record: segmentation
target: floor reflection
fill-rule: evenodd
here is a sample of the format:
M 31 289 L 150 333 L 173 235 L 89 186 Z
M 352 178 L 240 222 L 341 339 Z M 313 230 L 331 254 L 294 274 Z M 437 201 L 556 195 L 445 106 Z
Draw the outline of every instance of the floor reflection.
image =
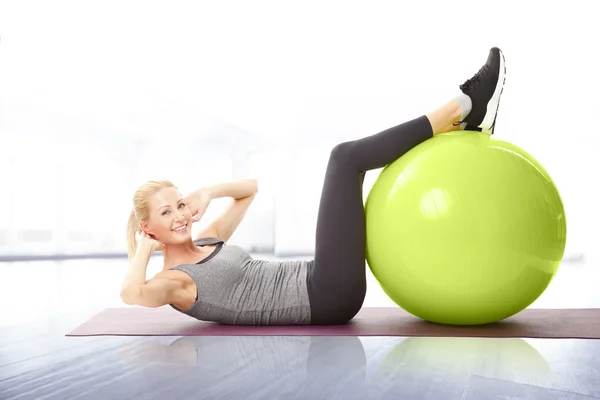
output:
M 387 353 L 373 374 L 370 381 L 371 395 L 375 397 L 404 393 L 422 393 L 425 386 L 429 388 L 428 394 L 437 394 L 438 398 L 448 398 L 449 393 L 461 393 L 472 374 L 514 381 L 524 381 L 541 385 L 549 384 L 552 380 L 552 371 L 549 364 L 535 347 L 523 339 L 515 338 L 437 338 L 411 337 L 403 340 Z
M 196 375 L 195 380 L 206 391 L 216 396 L 221 394 L 247 396 L 252 393 L 252 397 L 263 398 L 276 394 L 282 396 L 286 394 L 295 398 L 327 398 L 345 393 L 345 398 L 366 398 L 368 393 L 366 378 L 366 354 L 360 338 L 354 337 L 243 336 L 239 337 L 182 337 L 167 343 L 156 340 L 124 345 L 120 353 L 121 359 L 130 366 L 137 365 L 145 367 L 154 364 L 159 371 L 170 365 L 188 367 L 187 373 L 193 370 Z
M 120 352 L 120 359 L 130 367 L 137 366 L 156 370 L 157 374 L 170 366 L 184 367 L 185 374 L 195 374 L 194 381 L 213 396 L 255 393 L 258 399 L 275 393 L 302 398 L 323 398 L 344 393 L 346 398 L 390 398 L 394 396 L 423 393 L 425 387 L 430 394 L 437 393 L 438 399 L 448 398 L 452 394 L 462 393 L 472 375 L 528 383 L 543 386 L 550 384 L 553 376 L 550 365 L 533 345 L 522 339 L 468 338 L 407 338 L 401 341 L 386 354 L 367 380 L 367 355 L 359 337 L 316 337 L 242 336 L 238 337 L 183 337 L 170 341 L 160 338 L 124 345 Z

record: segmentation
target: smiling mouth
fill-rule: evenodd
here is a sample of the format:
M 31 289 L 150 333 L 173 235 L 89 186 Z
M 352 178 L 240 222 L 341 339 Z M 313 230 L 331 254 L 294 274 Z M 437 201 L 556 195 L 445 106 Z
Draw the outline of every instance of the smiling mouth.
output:
M 179 233 L 183 233 L 187 231 L 188 224 L 185 224 L 185 225 L 177 229 L 173 229 L 173 232 Z

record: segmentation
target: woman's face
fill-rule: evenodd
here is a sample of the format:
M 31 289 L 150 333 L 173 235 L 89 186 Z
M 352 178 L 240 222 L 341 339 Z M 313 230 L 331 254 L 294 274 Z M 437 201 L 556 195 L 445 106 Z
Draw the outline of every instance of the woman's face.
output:
M 163 189 L 156 193 L 150 198 L 148 203 L 150 213 L 147 228 L 155 239 L 164 244 L 175 244 L 187 242 L 191 235 L 191 212 L 187 206 L 182 201 L 182 196 L 176 188 L 171 187 Z

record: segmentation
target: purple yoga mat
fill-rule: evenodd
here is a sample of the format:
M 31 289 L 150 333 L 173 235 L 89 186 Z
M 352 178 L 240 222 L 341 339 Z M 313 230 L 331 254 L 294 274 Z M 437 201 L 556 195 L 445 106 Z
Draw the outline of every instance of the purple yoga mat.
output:
M 527 309 L 514 316 L 494 324 L 478 326 L 452 326 L 430 323 L 415 317 L 398 307 L 364 307 L 350 323 L 342 325 L 320 326 L 301 325 L 293 326 L 232 326 L 200 321 L 178 312 L 169 307 L 153 308 L 109 308 L 99 313 L 70 332 L 65 336 L 97 336 L 101 335 L 124 336 L 402 336 L 475 337 L 561 338 L 577 338 L 600 339 L 600 309 Z

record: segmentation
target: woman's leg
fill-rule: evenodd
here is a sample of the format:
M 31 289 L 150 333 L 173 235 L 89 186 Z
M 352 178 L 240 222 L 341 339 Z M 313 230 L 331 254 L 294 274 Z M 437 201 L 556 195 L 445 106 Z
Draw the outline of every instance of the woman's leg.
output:
M 316 231 L 315 257 L 308 279 L 309 296 L 311 301 L 312 324 L 342 323 L 352 318 L 361 307 L 366 293 L 365 254 L 366 233 L 362 186 L 366 171 L 380 168 L 394 161 L 409 150 L 438 133 L 457 128 L 451 125 L 457 121 L 461 111 L 457 102 L 453 104 L 442 108 L 444 115 L 440 116 L 440 111 L 432 113 L 433 117 L 423 116 L 374 135 L 357 140 L 339 144 L 332 150 L 327 167 L 320 201 Z
M 366 234 L 362 187 L 365 171 L 381 168 L 394 161 L 419 144 L 439 133 L 460 129 L 457 125 L 472 110 L 464 110 L 465 104 L 472 107 L 474 113 L 481 113 L 483 108 L 497 110 L 489 105 L 498 77 L 483 76 L 484 83 L 475 95 L 469 95 L 465 103 L 465 96 L 451 101 L 434 112 L 364 138 L 339 144 L 332 150 L 326 171 L 319 208 L 316 235 L 315 257 L 307 278 L 308 292 L 311 305 L 311 324 L 342 324 L 353 318 L 362 306 L 366 292 L 365 246 Z M 490 93 L 486 101 L 480 101 L 482 89 Z

